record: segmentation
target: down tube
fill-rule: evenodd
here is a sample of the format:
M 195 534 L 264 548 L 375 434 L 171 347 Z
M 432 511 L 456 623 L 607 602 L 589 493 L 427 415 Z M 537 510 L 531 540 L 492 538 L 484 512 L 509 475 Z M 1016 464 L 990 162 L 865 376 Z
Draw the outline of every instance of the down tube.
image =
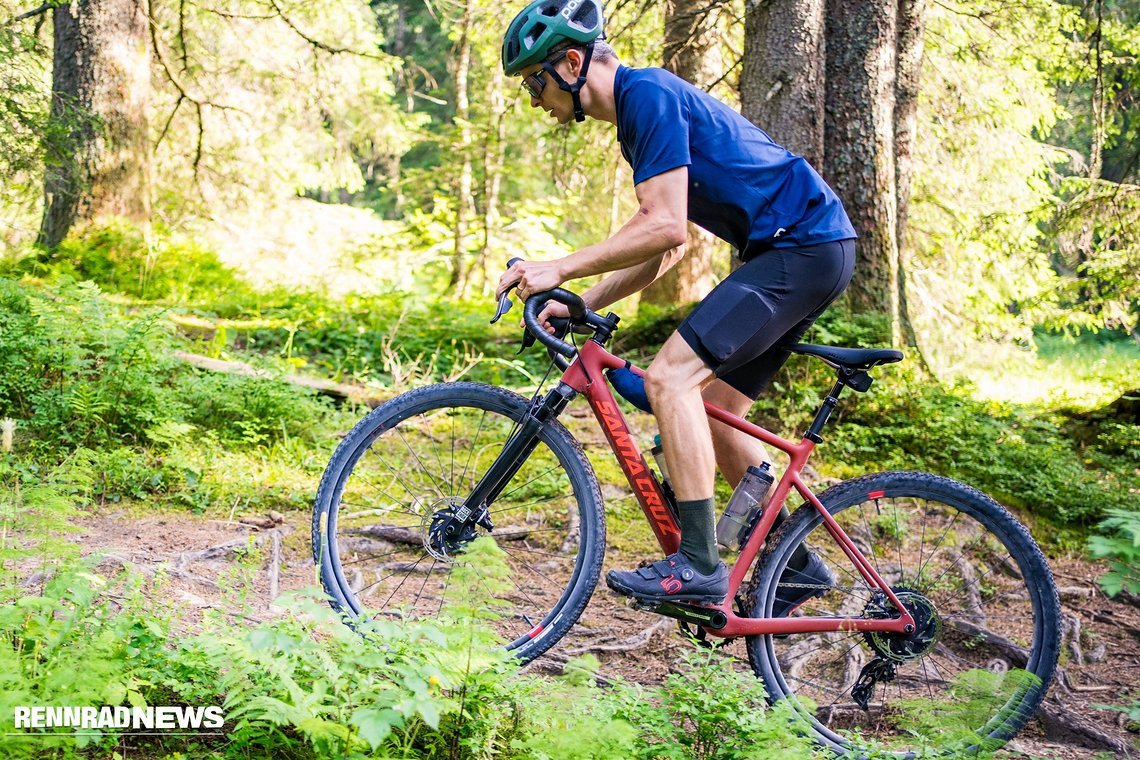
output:
M 586 395 L 595 414 L 655 534 L 659 543 L 666 554 L 674 553 L 680 548 L 680 532 L 659 484 L 650 471 L 646 462 L 630 431 L 625 419 L 617 405 L 607 384 L 603 382 L 593 382 L 586 387 Z

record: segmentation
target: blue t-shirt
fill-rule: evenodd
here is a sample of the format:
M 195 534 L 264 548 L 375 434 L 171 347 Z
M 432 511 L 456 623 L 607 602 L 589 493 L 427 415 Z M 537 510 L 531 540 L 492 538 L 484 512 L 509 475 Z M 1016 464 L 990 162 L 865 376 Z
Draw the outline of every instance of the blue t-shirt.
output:
M 725 104 L 664 69 L 619 67 L 614 84 L 619 142 L 623 155 L 632 167 L 634 184 L 681 166 L 688 166 L 688 219 L 742 250 L 753 240 L 765 247 L 787 247 L 811 245 L 857 237 L 839 198 L 805 159 L 774 143 L 767 134 Z

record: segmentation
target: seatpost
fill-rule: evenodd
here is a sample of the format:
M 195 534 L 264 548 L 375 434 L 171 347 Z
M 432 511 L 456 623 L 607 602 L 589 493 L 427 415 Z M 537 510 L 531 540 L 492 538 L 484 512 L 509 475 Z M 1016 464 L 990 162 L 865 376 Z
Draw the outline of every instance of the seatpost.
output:
M 841 374 L 835 384 L 817 412 L 814 420 L 804 437 L 817 444 L 822 443 L 822 438 L 820 434 L 823 428 L 837 404 L 839 396 L 845 384 Z

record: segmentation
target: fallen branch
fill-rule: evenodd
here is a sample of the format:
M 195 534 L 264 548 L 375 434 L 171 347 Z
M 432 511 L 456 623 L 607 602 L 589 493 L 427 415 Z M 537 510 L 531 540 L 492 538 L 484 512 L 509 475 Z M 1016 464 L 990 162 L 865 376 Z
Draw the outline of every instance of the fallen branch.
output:
M 424 542 L 423 536 L 417 531 L 404 527 L 384 525 L 371 525 L 357 528 L 350 528 L 345 530 L 346 533 L 382 539 L 394 543 L 416 546 L 422 546 Z
M 1091 617 L 1095 621 L 1115 626 L 1128 633 L 1135 638 L 1140 639 L 1140 628 L 1127 624 L 1115 619 L 1111 614 L 1086 608 L 1080 608 L 1080 611 Z
M 17 15 L 8 20 L 4 25 L 9 26 L 23 20 L 37 16 L 44 13 L 54 7 L 49 3 L 44 3 L 38 7 Z
M 370 408 L 375 408 L 386 400 L 376 395 L 375 391 L 362 386 L 336 382 L 331 380 L 294 375 L 279 375 L 254 367 L 248 363 L 221 360 L 181 351 L 174 351 L 175 356 L 181 360 L 200 369 L 242 376 L 270 379 L 279 379 L 290 384 L 312 389 L 320 393 L 337 399 L 367 404 Z
M 1028 650 L 1015 644 L 1007 638 L 983 626 L 974 624 L 961 619 L 947 618 L 943 620 L 946 626 L 995 650 L 1017 667 L 1025 667 L 1028 662 L 1029 654 Z

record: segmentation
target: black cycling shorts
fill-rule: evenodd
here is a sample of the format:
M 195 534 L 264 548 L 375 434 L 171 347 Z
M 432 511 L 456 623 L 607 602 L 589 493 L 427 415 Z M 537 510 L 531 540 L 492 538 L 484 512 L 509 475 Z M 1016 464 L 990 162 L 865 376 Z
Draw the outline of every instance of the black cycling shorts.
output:
M 683 338 L 716 374 L 733 388 L 754 399 L 764 390 L 791 353 L 784 347 L 799 341 L 819 316 L 844 291 L 852 276 L 855 256 L 854 239 L 809 246 L 770 249 L 750 259 L 713 289 L 678 328 Z

